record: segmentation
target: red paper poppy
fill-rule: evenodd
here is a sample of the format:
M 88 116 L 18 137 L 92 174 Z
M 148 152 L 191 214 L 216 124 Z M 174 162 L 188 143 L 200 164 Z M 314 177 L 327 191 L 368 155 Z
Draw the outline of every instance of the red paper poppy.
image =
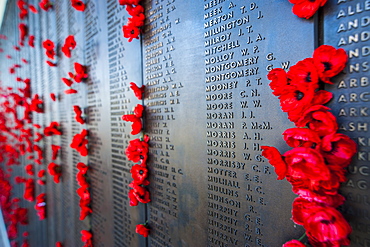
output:
M 132 128 L 131 134 L 134 135 L 139 134 L 142 128 L 142 122 L 141 118 L 136 117 L 135 115 L 130 114 L 128 115 L 124 115 L 122 116 L 122 120 L 132 122 L 131 128 Z
M 138 185 L 148 185 L 149 183 L 150 182 L 146 180 L 148 177 L 148 169 L 143 165 L 139 165 L 137 164 L 133 166 L 130 171 L 133 179 L 134 179 L 134 182 Z
M 147 142 L 148 142 L 148 138 L 144 136 L 144 140 L 137 139 L 131 140 L 125 152 L 128 159 L 136 163 L 140 161 L 141 159 L 142 163 L 146 163 L 147 158 L 148 156 L 149 146 Z
M 61 50 L 66 57 L 69 58 L 71 57 L 71 51 L 69 47 L 65 46 L 64 45 L 61 49 Z
M 44 131 L 44 135 L 47 136 L 56 135 L 60 135 L 63 133 L 59 130 L 60 128 L 60 127 L 59 123 L 54 121 L 53 123 L 52 121 L 48 127 L 45 127 Z
M 287 170 L 287 165 L 284 160 L 279 151 L 274 147 L 265 146 L 261 146 L 262 150 L 262 154 L 267 160 L 268 158 L 269 163 L 275 168 L 275 172 L 278 176 L 278 178 L 276 179 L 280 180 L 284 179 L 287 174 L 288 168 Z
M 134 82 L 130 82 L 130 87 L 134 92 L 135 95 L 140 101 L 143 97 L 144 92 L 145 88 L 145 85 L 144 85 L 139 88 Z
M 128 42 L 130 42 L 134 39 L 139 39 L 140 31 L 140 29 L 132 23 L 130 21 L 128 24 L 123 26 L 122 28 L 123 32 L 125 38 L 128 38 Z
M 273 94 L 276 96 L 279 96 L 287 92 L 291 91 L 290 88 L 291 88 L 290 83 L 288 80 L 287 74 L 284 69 L 278 68 L 274 68 L 276 69 L 273 69 L 268 73 L 267 78 L 271 81 L 269 85 L 272 90 L 273 90 Z
M 81 232 L 82 238 L 81 236 L 81 241 L 87 243 L 85 242 L 91 241 L 92 237 L 92 233 L 88 231 L 84 230 L 82 230 Z
M 34 13 L 38 13 L 38 12 L 35 6 L 34 6 L 30 4 L 28 6 L 30 11 Z
M 21 22 L 18 26 L 19 30 L 20 42 L 22 42 L 23 43 L 25 39 L 28 34 L 28 29 L 26 24 L 22 23 Z
M 39 142 L 43 137 L 43 135 L 37 132 L 36 133 L 37 136 L 34 140 L 34 142 Z
M 291 2 L 290 3 L 294 4 L 293 8 L 292 10 L 294 14 L 301 18 L 305 18 L 308 19 L 312 17 L 320 7 L 324 6 L 327 1 L 328 0 L 288 0 Z
M 85 5 L 82 1 L 78 0 L 71 0 L 71 4 L 73 8 L 74 8 L 78 11 L 84 11 L 85 9 Z
M 47 60 L 46 63 L 51 67 L 55 67 L 58 65 L 55 63 L 53 63 Z
M 52 8 L 53 5 L 52 2 L 51 2 L 48 0 L 41 0 L 39 3 L 40 8 L 44 10 L 45 11 L 47 11 Z
M 80 161 L 77 165 L 77 169 L 83 174 L 86 174 L 88 169 L 88 166 L 81 162 Z
M 88 74 L 86 72 L 86 67 L 78 63 L 74 63 L 74 66 L 76 74 L 74 77 L 74 80 L 78 83 L 82 81 L 84 79 L 88 78 Z
M 70 88 L 72 89 L 65 90 L 64 93 L 67 94 L 74 94 L 78 93 L 78 91 L 74 89 Z
M 334 133 L 326 136 L 322 139 L 321 149 L 323 156 L 327 163 L 338 166 L 342 168 L 346 167 L 351 163 L 352 157 L 356 154 L 357 150 L 356 143 L 352 139 L 347 136 L 343 134 L 338 133 Z
M 73 81 L 69 79 L 65 78 L 61 78 L 64 83 L 69 87 L 73 84 Z
M 138 5 L 141 0 L 119 0 L 119 4 L 122 5 Z
M 73 107 L 74 109 L 75 115 L 76 113 L 75 118 L 75 120 L 81 124 L 84 124 L 85 122 L 83 118 L 81 117 L 82 113 L 82 112 L 79 106 L 78 105 L 74 105 Z
M 306 245 L 297 240 L 293 240 L 289 241 L 282 245 L 284 246 L 281 247 L 306 247 Z
M 55 46 L 53 41 L 49 40 L 44 40 L 46 41 L 43 41 L 42 45 L 44 49 L 49 50 L 53 50 Z
M 56 242 L 56 243 L 55 247 L 63 247 L 62 243 L 60 242 Z
M 54 101 L 56 101 L 56 97 L 54 93 L 50 93 L 50 98 Z
M 298 179 L 308 179 L 312 181 L 321 181 L 330 179 L 330 172 L 328 168 L 325 163 L 323 158 L 319 152 L 313 149 L 309 148 L 299 147 L 300 148 L 295 148 L 287 152 L 283 155 L 288 168 L 288 172 L 287 173 L 290 177 Z
M 34 169 L 32 164 L 29 164 L 25 166 L 26 173 L 31 176 L 34 176 Z
M 314 64 L 314 60 L 311 58 L 307 58 L 301 61 L 300 61 L 295 65 L 291 67 L 287 74 L 288 79 L 291 85 L 299 87 L 307 87 L 315 91 L 318 87 L 318 76 L 317 69 Z
M 31 202 L 35 200 L 34 195 L 34 191 L 35 187 L 34 180 L 30 178 L 31 179 L 27 179 L 25 183 L 25 188 L 23 198 L 26 200 L 31 201 Z
M 28 61 L 26 59 L 22 58 L 21 61 L 26 64 L 28 64 Z
M 334 246 L 349 245 L 350 243 L 348 236 L 352 230 L 350 226 L 339 211 L 331 207 L 315 207 L 307 211 L 309 215 L 304 223 L 305 230 L 310 242 L 314 246 Z
M 289 146 L 294 148 L 296 147 L 300 147 L 315 148 L 318 144 L 322 143 L 320 138 L 316 133 L 316 132 L 306 128 L 291 128 L 289 129 L 288 129 L 283 132 L 284 138 L 284 139 Z
M 80 132 L 82 133 L 76 134 L 73 138 L 72 142 L 70 145 L 71 148 L 75 149 L 83 156 L 87 156 L 88 152 L 87 145 L 89 140 L 85 139 L 88 133 L 89 132 L 85 129 L 84 129 Z
M 330 135 L 331 134 L 337 131 L 338 127 L 338 125 L 336 119 L 334 115 L 328 111 L 330 108 L 320 105 L 317 105 L 310 107 L 296 123 L 296 126 L 300 127 L 304 127 L 306 126 L 310 129 L 314 131 L 320 136 Z
M 59 183 L 60 182 L 60 178 L 62 174 L 62 170 L 61 166 L 56 164 L 53 162 L 51 162 L 48 166 L 48 170 L 50 175 L 52 175 L 55 183 Z
M 137 183 L 130 183 L 129 186 L 134 189 L 132 189 L 132 193 L 130 189 L 130 191 L 132 194 L 131 196 L 134 196 L 138 202 L 145 203 L 149 203 L 150 201 L 150 194 L 148 190 L 146 188 L 136 184 Z M 131 206 L 131 201 L 130 204 Z M 128 195 L 130 196 L 130 194 Z
M 65 40 L 65 42 L 64 46 L 67 46 L 68 48 L 73 49 L 75 48 L 77 43 L 76 42 L 73 35 L 69 35 Z
M 331 46 L 327 45 L 322 45 L 316 49 L 313 54 L 313 58 L 315 66 L 317 67 L 320 78 L 323 81 L 330 84 L 334 84 L 330 80 L 330 78 L 338 74 L 345 68 L 348 58 L 346 53 L 344 49 L 337 49 Z
M 28 42 L 29 46 L 34 48 L 34 39 L 35 39 L 34 35 L 30 35 L 28 39 Z
M 143 224 L 140 224 L 136 225 L 136 233 L 137 233 L 143 236 L 144 237 L 148 237 L 150 230 L 150 229 L 146 227 L 147 226 Z
M 46 218 L 46 195 L 45 193 L 41 193 L 41 194 L 37 196 L 36 201 L 36 203 L 34 207 L 37 212 L 37 216 L 38 215 L 40 220 L 42 220 Z

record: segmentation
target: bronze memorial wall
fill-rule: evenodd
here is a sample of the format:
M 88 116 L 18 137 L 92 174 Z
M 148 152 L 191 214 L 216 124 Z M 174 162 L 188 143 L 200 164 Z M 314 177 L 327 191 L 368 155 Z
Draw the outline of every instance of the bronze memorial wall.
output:
M 32 122 L 25 124 L 35 135 L 54 122 L 60 123 L 61 135 L 45 136 L 35 144 L 42 149 L 42 158 L 36 159 L 41 153 L 36 148 L 19 157 L 19 165 L 8 166 L 2 161 L 2 170 L 9 172 L 13 198 L 20 198 L 19 206 L 28 209 L 28 224 L 18 226 L 18 233 L 10 240 L 20 245 L 27 240 L 31 246 L 55 246 L 58 241 L 64 246 L 85 246 L 81 239 L 81 230 L 91 231 L 93 245 L 103 247 L 120 246 L 209 246 L 275 247 L 300 237 L 305 229 L 292 221 L 292 203 L 297 196 L 288 181 L 278 180 L 274 168 L 262 154 L 262 146 L 275 146 L 282 154 L 289 150 L 283 139 L 282 132 L 295 126 L 281 109 L 279 99 L 272 94 L 267 75 L 274 68 L 289 69 L 299 61 L 312 56 L 314 49 L 323 44 L 345 49 L 349 59 L 344 70 L 332 79 L 333 85 L 327 84 L 320 86 L 334 95 L 328 105 L 337 119 L 340 133 L 347 135 L 357 143 L 357 152 L 348 168 L 347 181 L 342 183 L 340 192 L 347 200 L 338 208 L 352 228 L 350 247 L 370 247 L 370 168 L 369 102 L 370 0 L 329 0 L 311 19 L 300 18 L 292 13 L 292 4 L 287 0 L 192 0 L 142 0 L 146 18 L 140 37 L 129 42 L 123 35 L 122 28 L 131 17 L 118 0 L 84 0 L 85 11 L 77 11 L 68 0 L 54 0 L 52 8 L 45 12 L 39 6 L 40 0 L 29 0 L 24 2 L 37 8 L 37 13 L 29 12 L 25 19 L 20 20 L 19 1 L 8 0 L 0 34 L 7 37 L 0 40 L 0 76 L 3 99 L 7 87 L 12 87 L 14 93 L 25 84 L 15 78 L 30 78 L 32 97 L 37 94 L 43 102 L 43 113 L 32 112 Z M 125 151 L 131 141 L 144 135 L 131 135 L 131 123 L 122 120 L 122 115 L 131 114 L 137 104 L 144 105 L 143 132 L 150 137 L 148 161 L 150 202 L 131 207 L 129 195 L 132 178 L 130 170 L 135 163 L 127 158 Z M 23 199 L 25 183 L 16 183 L 16 177 L 33 178 L 35 183 L 35 196 L 46 193 L 46 218 L 41 221 L 36 214 L 35 203 Z M 80 162 L 88 165 L 87 178 L 89 185 L 91 214 L 80 221 L 81 199 L 76 192 L 80 187 L 78 179 Z M 61 80 L 75 70 L 75 62 L 85 66 L 88 76 L 79 83 L 75 82 L 70 87 L 78 91 L 72 95 L 64 92 L 70 88 Z M 84 156 L 70 146 L 74 136 L 88 129 L 88 154 Z M 20 46 L 18 25 L 24 22 L 28 28 L 28 36 L 35 35 L 34 48 L 27 42 L 17 50 L 13 46 Z M 76 46 L 70 58 L 63 55 L 61 49 L 68 35 L 74 35 Z M 61 166 L 62 172 L 59 184 L 48 172 L 48 165 L 53 162 Z M 55 43 L 55 59 L 48 59 L 42 42 L 48 39 Z M 135 226 L 147 222 L 151 232 L 146 239 L 135 232 Z M 145 86 L 144 99 L 138 99 L 130 87 L 131 82 Z M 80 106 L 85 122 L 81 124 L 75 120 L 74 105 Z M 25 166 L 31 164 L 34 168 L 34 175 L 25 172 Z M 61 146 L 58 155 L 54 158 L 53 146 Z M 15 64 L 22 65 L 13 73 L 8 72 Z M 19 135 L 22 131 L 18 128 L 13 132 Z M 18 106 L 19 117 L 24 113 Z M 50 96 L 53 92 L 56 97 L 55 102 Z M 47 175 L 38 176 L 44 169 Z M 47 65 L 47 60 L 56 66 Z

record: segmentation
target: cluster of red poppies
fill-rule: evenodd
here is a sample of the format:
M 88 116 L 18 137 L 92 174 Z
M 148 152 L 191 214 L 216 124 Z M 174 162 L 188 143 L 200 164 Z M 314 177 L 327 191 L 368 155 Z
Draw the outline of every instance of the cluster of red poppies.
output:
M 126 9 L 127 11 L 131 16 L 131 18 L 128 18 L 128 22 L 127 24 L 123 26 L 122 30 L 125 38 L 128 38 L 129 43 L 130 42 L 135 38 L 135 39 L 139 39 L 139 34 L 140 36 L 142 26 L 144 26 L 145 17 L 144 13 L 144 9 L 142 5 L 139 5 L 139 4 L 141 0 L 119 0 L 120 5 L 126 5 Z
M 93 235 L 92 234 L 91 232 L 86 230 L 82 230 L 81 233 L 82 237 L 81 235 L 81 241 L 85 243 L 84 244 L 83 247 L 93 247 L 92 240 Z
M 77 168 L 79 171 L 76 176 L 76 179 L 80 188 L 76 191 L 80 198 L 79 207 L 80 205 L 80 220 L 85 220 L 86 216 L 92 213 L 92 210 L 90 206 L 91 198 L 89 190 L 90 186 L 88 182 L 87 181 L 86 175 L 88 170 L 88 166 L 81 162 L 77 163 Z
M 128 194 L 130 201 L 130 206 L 137 206 L 139 202 L 144 203 L 150 202 L 150 194 L 146 186 L 149 185 L 148 176 L 147 162 L 149 150 L 149 136 L 144 134 L 144 137 L 140 139 L 138 138 L 130 141 L 128 146 L 125 151 L 127 159 L 136 163 L 140 162 L 140 164 L 135 164 L 130 170 L 133 180 L 129 185 L 130 189 L 131 188 Z M 144 106 L 140 104 L 137 104 L 134 109 L 133 114 L 122 115 L 122 119 L 125 121 L 132 122 L 132 129 L 131 134 L 134 135 L 139 134 L 142 130 L 142 121 L 144 109 Z M 145 86 L 139 88 L 135 83 L 131 82 L 130 87 L 133 91 L 136 96 L 140 101 L 143 97 Z M 149 232 L 149 228 L 144 224 L 138 224 L 136 228 L 136 232 L 146 237 L 148 236 Z
M 300 61 L 287 72 L 281 69 L 274 69 L 269 72 L 268 77 L 271 81 L 270 85 L 274 95 L 279 97 L 282 110 L 287 113 L 289 119 L 299 128 L 290 128 L 283 133 L 285 142 L 293 149 L 281 155 L 275 147 L 262 146 L 263 154 L 274 168 L 279 180 L 285 178 L 292 184 L 293 190 L 299 197 L 294 200 L 292 213 L 295 224 L 303 225 L 311 245 L 316 246 L 336 246 L 349 244 L 348 236 L 351 230 L 349 225 L 340 212 L 335 209 L 344 203 L 344 197 L 338 193 L 340 183 L 346 181 L 346 168 L 350 163 L 353 156 L 356 152 L 356 144 L 346 135 L 337 133 L 338 125 L 335 116 L 329 112 L 329 107 L 322 106 L 332 98 L 332 93 L 320 89 L 320 82 L 332 84 L 330 79 L 342 71 L 346 64 L 347 56 L 344 50 L 325 45 L 322 45 L 314 51 L 313 58 L 308 58 Z M 292 246 L 294 242 L 289 242 L 284 246 Z
M 289 0 L 290 3 L 294 4 L 293 8 L 292 10 L 294 14 L 301 18 L 305 18 L 308 19 L 312 17 L 317 11 L 318 9 L 326 4 L 327 0 Z
M 9 175 L 5 173 L 1 168 L 0 171 L 0 204 L 5 222 L 8 224 L 7 231 L 9 239 L 14 239 L 18 237 L 18 225 L 28 225 L 28 209 L 20 207 L 19 204 L 20 199 L 18 198 L 11 199 L 11 193 L 12 187 L 9 181 Z M 23 232 L 23 236 L 26 237 L 28 236 L 28 232 Z M 25 238 L 24 243 L 29 243 Z M 17 241 L 12 241 L 13 243 Z
M 71 51 L 75 48 L 77 44 L 75 40 L 73 35 L 69 35 L 65 40 L 65 42 L 61 49 L 61 50 L 66 57 L 69 58 L 71 57 Z
M 39 3 L 39 7 L 45 11 L 47 11 L 52 8 L 53 4 L 50 0 L 41 0 Z
M 32 11 L 30 12 L 36 13 L 38 12 L 36 8 L 32 5 L 22 0 L 18 0 L 17 2 L 17 6 L 19 9 L 19 17 L 21 20 L 25 19 L 28 15 L 28 10 Z
M 88 75 L 86 71 L 86 67 L 82 65 L 79 63 L 74 63 L 74 65 L 75 73 L 69 72 L 68 75 L 71 78 L 61 78 L 64 83 L 70 88 L 64 91 L 65 94 L 74 94 L 79 92 L 71 87 L 74 82 L 79 83 L 83 81 L 81 80 L 88 78 Z
M 84 129 L 80 132 L 82 133 L 76 133 L 78 134 L 74 135 L 72 142 L 70 145 L 71 148 L 75 149 L 79 152 L 81 156 L 87 156 L 88 152 L 87 146 L 88 142 L 88 141 L 86 138 L 88 134 L 88 130 Z

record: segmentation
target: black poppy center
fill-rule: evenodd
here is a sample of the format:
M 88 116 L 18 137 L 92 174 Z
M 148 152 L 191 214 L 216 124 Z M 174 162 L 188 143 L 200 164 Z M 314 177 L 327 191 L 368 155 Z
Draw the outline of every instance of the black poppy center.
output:
M 142 170 L 140 170 L 139 173 L 141 175 L 143 175 L 144 171 Z
M 305 77 L 306 82 L 311 82 L 312 81 L 311 77 L 311 73 L 309 73 L 311 72 L 307 73 L 306 79 Z
M 300 91 L 296 91 L 296 98 L 297 100 L 301 100 L 304 96 L 305 95 L 301 92 Z
M 325 71 L 327 71 L 331 69 L 332 67 L 332 65 L 328 62 L 323 62 L 324 68 L 325 66 Z
M 136 32 L 133 30 L 132 29 L 130 33 L 133 34 Z

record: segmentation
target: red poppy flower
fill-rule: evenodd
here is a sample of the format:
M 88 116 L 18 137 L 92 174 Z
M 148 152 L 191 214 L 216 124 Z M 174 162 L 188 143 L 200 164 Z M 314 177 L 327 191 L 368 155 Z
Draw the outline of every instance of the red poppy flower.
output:
M 58 153 L 61 147 L 57 145 L 53 145 L 53 144 L 51 145 L 52 151 L 52 160 L 56 160 L 56 159 L 58 155 Z
M 122 120 L 132 122 L 134 123 L 131 126 L 132 129 L 131 134 L 134 135 L 139 134 L 142 128 L 142 122 L 141 118 L 143 114 L 144 106 L 139 104 L 137 104 L 137 105 L 134 109 L 134 115 L 132 114 L 124 115 L 122 116 Z
M 81 231 L 82 238 L 81 236 L 81 241 L 85 243 L 90 242 L 91 242 L 91 247 L 92 247 L 92 233 L 88 231 L 84 230 Z
M 77 169 L 83 174 L 86 174 L 88 169 L 88 166 L 81 162 L 80 161 L 77 165 Z
M 142 163 L 146 163 L 146 162 L 148 155 L 149 148 L 148 141 L 149 140 L 147 136 L 144 136 L 144 140 L 137 139 L 131 140 L 125 152 L 128 159 L 136 163 L 142 160 Z
M 147 226 L 143 224 L 140 224 L 136 225 L 136 233 L 137 233 L 143 236 L 144 237 L 148 237 L 150 230 L 150 229 L 146 227 Z
M 39 142 L 43 137 L 43 135 L 37 132 L 36 131 L 37 138 L 34 139 L 34 142 Z
M 34 47 L 34 39 L 35 39 L 34 35 L 30 35 L 28 41 L 28 43 L 30 47 Z
M 37 8 L 36 10 L 35 6 L 34 6 L 30 4 L 28 6 L 30 11 L 34 13 L 38 13 Z
M 317 69 L 314 64 L 314 60 L 311 58 L 307 58 L 301 61 L 300 61 L 295 65 L 291 67 L 287 74 L 288 79 L 291 85 L 294 85 L 298 87 L 308 87 L 313 90 L 316 90 L 318 87 L 318 76 Z
M 26 59 L 22 58 L 21 61 L 26 64 L 28 64 L 28 61 Z
M 22 23 L 21 22 L 18 26 L 19 30 L 20 40 L 22 42 L 24 42 L 25 39 L 28 34 L 28 29 L 26 24 Z
M 56 101 L 56 97 L 54 93 L 50 93 L 50 98 L 54 101 Z
M 292 10 L 294 14 L 301 18 L 305 18 L 308 19 L 312 17 L 320 7 L 324 6 L 327 1 L 328 0 L 288 0 L 291 2 L 290 3 L 294 4 L 293 8 Z
M 52 2 L 51 2 L 48 0 L 41 0 L 39 4 L 40 8 L 44 10 L 45 11 L 47 11 L 52 8 L 53 5 Z
M 78 11 L 84 11 L 85 7 L 85 5 L 82 1 L 78 0 L 71 0 L 71 4 L 73 8 L 74 8 Z
M 150 201 L 150 194 L 148 190 L 146 188 L 136 184 L 137 183 L 130 183 L 129 186 L 134 189 L 132 189 L 132 194 L 137 200 L 138 201 L 142 203 L 149 203 Z M 131 202 L 130 203 L 131 205 Z
M 320 137 L 316 134 L 316 132 L 306 128 L 291 128 L 289 129 L 288 129 L 283 132 L 284 138 L 284 139 L 289 146 L 294 148 L 296 147 L 300 147 L 315 148 L 321 141 Z
M 130 87 L 134 92 L 135 96 L 140 100 L 142 99 L 145 88 L 145 85 L 144 85 L 139 88 L 134 82 L 130 82 Z
M 60 165 L 58 165 L 53 162 L 51 162 L 48 166 L 48 170 L 50 175 L 52 175 L 55 183 L 59 183 L 60 181 L 60 177 L 62 173 L 62 169 Z
M 273 91 L 273 93 L 275 96 L 279 96 L 287 92 L 287 91 L 291 91 L 288 89 L 291 87 L 287 77 L 287 73 L 283 69 L 279 68 L 274 68 L 276 69 L 273 69 L 268 73 L 267 78 L 271 81 L 269 85 L 270 87 Z
M 58 65 L 55 63 L 53 63 L 49 61 L 46 61 L 47 64 L 51 67 L 55 67 Z
M 69 87 L 73 84 L 73 81 L 69 79 L 65 78 L 61 78 L 64 83 Z
M 74 94 L 78 93 L 78 91 L 74 89 L 70 88 L 72 89 L 68 89 L 63 92 L 66 94 Z
M 133 179 L 134 179 L 134 182 L 138 185 L 148 185 L 149 183 L 150 182 L 146 180 L 148 176 L 148 169 L 143 165 L 139 165 L 137 164 L 133 166 L 130 171 Z
M 330 84 L 334 84 L 330 80 L 330 78 L 338 74 L 345 68 L 348 57 L 344 49 L 337 49 L 331 46 L 327 45 L 322 45 L 316 49 L 313 54 L 313 59 L 316 67 L 317 67 L 320 78 L 323 81 Z
M 74 49 L 75 48 L 77 43 L 76 42 L 73 35 L 69 35 L 65 40 L 65 42 L 64 46 L 66 46 L 72 49 Z
M 138 5 L 141 0 L 119 0 L 119 4 L 122 5 Z
M 66 46 L 62 46 L 61 50 L 66 57 L 69 58 L 71 57 L 71 52 L 70 48 Z
M 287 180 L 291 183 L 293 187 L 292 191 L 301 197 L 314 202 L 320 203 L 320 204 L 332 207 L 337 207 L 343 204 L 345 199 L 342 195 L 338 194 L 338 190 L 340 186 L 340 182 L 335 175 L 330 174 L 331 176 L 329 180 L 321 181 L 311 181 L 307 179 L 292 179 L 291 177 L 287 177 Z
M 20 47 L 16 46 L 13 46 L 13 49 L 17 51 L 20 51 Z
M 63 247 L 62 243 L 60 242 L 56 242 L 56 243 L 55 247 Z
M 287 173 L 290 177 L 298 179 L 308 179 L 312 181 L 316 181 L 329 180 L 330 178 L 330 172 L 328 168 L 325 163 L 323 158 L 319 152 L 311 148 L 299 147 L 300 148 L 295 148 L 287 152 L 283 155 L 288 168 L 288 172 Z
M 22 177 L 18 176 L 16 176 L 15 179 L 15 183 L 20 184 L 21 183 L 25 183 L 26 181 L 26 179 Z
M 78 182 L 79 186 L 84 187 L 89 187 L 89 184 L 88 184 L 86 179 L 83 173 L 81 172 L 80 172 L 76 174 L 76 181 Z
M 19 207 L 14 210 L 15 221 L 20 223 L 22 225 L 27 225 L 28 223 L 28 210 L 27 208 L 23 208 Z
M 32 164 L 29 164 L 25 166 L 26 173 L 31 176 L 35 175 L 34 174 L 34 169 Z
M 79 220 L 84 220 L 87 216 L 93 212 L 91 208 L 87 206 L 82 206 L 80 209 L 80 215 Z
M 287 174 L 287 165 L 283 159 L 283 158 L 278 150 L 274 147 L 265 146 L 261 146 L 262 150 L 262 154 L 267 160 L 268 158 L 269 163 L 275 168 L 275 172 L 278 176 L 278 178 L 276 179 L 280 180 L 284 179 Z
M 76 134 L 73 138 L 72 142 L 70 145 L 71 148 L 75 149 L 83 156 L 87 156 L 88 152 L 87 145 L 89 140 L 85 139 L 88 133 L 89 132 L 85 129 L 84 129 L 80 132 L 82 133 Z
M 350 241 L 349 242 L 348 236 L 352 230 L 350 226 L 339 211 L 331 207 L 315 207 L 307 211 L 309 215 L 304 223 L 304 228 L 306 229 L 306 233 L 310 241 L 313 246 L 334 246 L 349 245 Z
M 46 41 L 43 41 L 42 45 L 44 49 L 49 50 L 53 50 L 55 46 L 53 41 L 49 40 L 44 40 Z
M 82 112 L 79 106 L 77 105 L 72 106 L 74 107 L 74 111 L 76 115 L 75 116 L 75 120 L 81 124 L 84 124 L 85 122 L 83 118 L 81 117 L 82 113 Z
M 338 125 L 336 119 L 334 115 L 328 111 L 330 108 L 320 105 L 316 105 L 311 107 L 310 107 L 296 123 L 296 126 L 301 127 L 307 126 L 310 129 L 314 131 L 320 136 L 322 136 L 329 135 L 337 131 L 338 127 Z
M 123 32 L 125 38 L 128 38 L 128 42 L 131 42 L 135 37 L 135 39 L 139 39 L 140 31 L 140 29 L 132 23 L 130 21 L 128 24 L 123 26 L 122 28 Z
M 25 188 L 23 197 L 24 199 L 32 202 L 35 198 L 34 197 L 34 191 L 35 187 L 34 180 L 30 178 L 31 179 L 27 179 L 25 183 Z
M 36 201 L 36 203 L 34 207 L 37 212 L 38 217 L 39 215 L 39 220 L 42 220 L 46 218 L 46 195 L 45 193 L 41 193 L 41 194 L 37 196 Z
M 282 245 L 284 246 L 281 247 L 306 247 L 306 245 L 297 240 L 293 240 L 289 241 Z
M 343 134 L 338 133 L 334 133 L 326 136 L 322 139 L 321 150 L 323 155 L 327 163 L 338 166 L 342 168 L 346 167 L 350 164 L 352 157 L 356 154 L 357 150 L 356 143 L 352 139 L 347 136 Z
M 52 121 L 48 127 L 45 127 L 44 131 L 44 135 L 47 136 L 56 135 L 60 135 L 63 133 L 59 130 L 60 128 L 60 127 L 59 123 L 54 121 L 53 123 Z
M 74 63 L 74 66 L 76 74 L 74 77 L 74 80 L 78 83 L 82 81 L 84 79 L 88 78 L 88 74 L 86 72 L 86 67 L 78 63 Z

